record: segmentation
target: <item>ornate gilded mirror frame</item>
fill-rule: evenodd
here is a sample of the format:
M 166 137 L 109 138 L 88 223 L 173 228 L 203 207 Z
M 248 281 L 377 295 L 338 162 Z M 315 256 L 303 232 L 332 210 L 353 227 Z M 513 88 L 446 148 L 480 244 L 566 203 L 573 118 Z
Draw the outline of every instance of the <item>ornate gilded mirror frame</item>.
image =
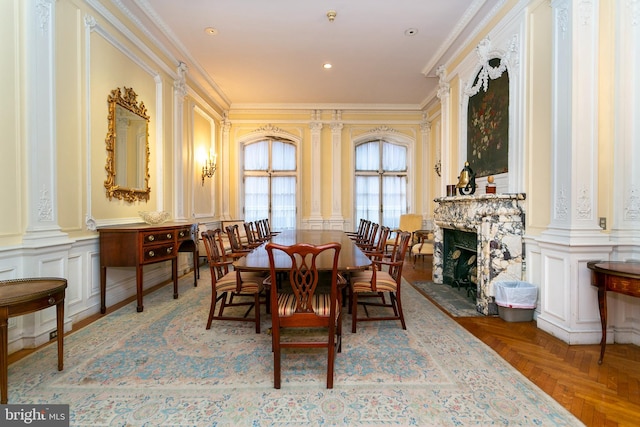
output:
M 137 102 L 137 95 L 132 88 L 124 87 L 124 95 L 119 88 L 112 90 L 108 98 L 108 132 L 106 138 L 106 145 L 107 157 L 105 169 L 107 173 L 107 178 L 104 183 L 109 200 L 115 197 L 130 202 L 142 200 L 148 201 L 150 196 L 149 179 L 149 161 L 150 155 L 148 137 L 148 128 L 149 118 L 144 102 Z M 144 127 L 137 131 L 138 137 L 133 141 L 127 141 L 131 128 L 130 122 L 141 122 Z M 117 179 L 118 170 L 122 170 L 122 168 L 133 169 L 132 178 L 123 182 Z M 134 182 L 138 184 L 126 184 L 126 182 Z M 127 156 L 136 158 L 127 160 Z M 138 149 L 132 144 L 139 145 Z

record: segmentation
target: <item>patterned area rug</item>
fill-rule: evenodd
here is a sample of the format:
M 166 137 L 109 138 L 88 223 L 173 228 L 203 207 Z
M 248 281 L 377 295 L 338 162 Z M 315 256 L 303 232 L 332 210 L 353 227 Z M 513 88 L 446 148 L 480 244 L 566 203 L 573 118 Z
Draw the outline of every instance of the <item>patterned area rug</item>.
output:
M 252 323 L 215 321 L 210 331 L 205 329 L 210 297 L 207 273 L 203 267 L 199 287 L 193 288 L 191 275 L 180 281 L 180 298 L 173 300 L 171 286 L 164 287 L 145 297 L 145 311 L 137 314 L 134 302 L 65 338 L 65 370 L 56 371 L 56 345 L 50 345 L 9 366 L 9 403 L 70 404 L 70 424 L 74 426 L 164 426 L 379 425 L 457 426 L 472 425 L 575 426 L 581 423 L 486 346 L 462 328 L 405 282 L 403 301 L 408 330 L 402 330 L 398 322 L 374 322 L 361 324 L 356 334 L 351 334 L 349 316 L 345 317 L 342 353 L 337 356 L 334 390 L 325 389 L 326 352 L 290 352 L 283 356 L 282 389 L 274 390 L 268 316 L 264 316 L 261 334 L 256 334 Z
M 467 290 L 455 288 L 447 284 L 439 284 L 429 281 L 415 281 L 412 285 L 421 293 L 434 302 L 454 317 L 467 317 L 482 316 L 484 314 L 477 312 L 474 299 L 467 295 Z

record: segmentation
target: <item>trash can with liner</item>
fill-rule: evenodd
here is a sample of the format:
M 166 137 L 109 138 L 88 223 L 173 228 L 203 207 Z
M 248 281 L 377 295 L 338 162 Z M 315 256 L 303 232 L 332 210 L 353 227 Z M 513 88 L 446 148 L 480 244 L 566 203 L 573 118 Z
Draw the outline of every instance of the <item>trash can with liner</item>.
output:
M 498 313 L 501 318 L 508 322 L 524 322 L 533 320 L 533 313 L 536 306 L 538 288 L 530 283 L 522 281 L 514 281 L 506 282 L 495 282 L 495 301 L 498 306 Z

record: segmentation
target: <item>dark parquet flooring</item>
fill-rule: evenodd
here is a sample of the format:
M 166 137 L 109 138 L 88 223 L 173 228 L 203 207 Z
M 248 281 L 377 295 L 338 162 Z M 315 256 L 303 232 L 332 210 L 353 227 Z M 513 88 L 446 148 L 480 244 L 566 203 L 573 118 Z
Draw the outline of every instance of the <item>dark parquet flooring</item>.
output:
M 598 364 L 600 345 L 569 345 L 536 327 L 536 322 L 506 322 L 498 317 L 451 317 L 457 322 L 493 349 L 514 367 L 571 412 L 587 426 L 640 426 L 640 346 L 621 344 L 608 344 L 602 366 Z M 414 268 L 412 261 L 406 265 L 402 274 L 408 281 L 431 280 L 432 258 L 426 258 L 423 263 L 419 258 Z

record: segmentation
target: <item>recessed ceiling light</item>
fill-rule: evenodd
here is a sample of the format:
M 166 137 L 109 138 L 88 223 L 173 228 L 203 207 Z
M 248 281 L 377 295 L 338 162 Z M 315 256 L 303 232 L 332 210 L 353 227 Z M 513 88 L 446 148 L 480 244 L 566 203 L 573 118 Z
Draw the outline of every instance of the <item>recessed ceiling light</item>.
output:
M 208 27 L 204 29 L 204 31 L 206 34 L 214 36 L 218 34 L 218 30 L 212 27 Z
M 324 69 L 330 69 L 332 68 L 332 64 L 330 63 L 324 63 L 323 66 Z
M 413 36 L 417 34 L 418 33 L 418 29 L 414 28 L 409 28 L 404 32 L 405 36 Z

